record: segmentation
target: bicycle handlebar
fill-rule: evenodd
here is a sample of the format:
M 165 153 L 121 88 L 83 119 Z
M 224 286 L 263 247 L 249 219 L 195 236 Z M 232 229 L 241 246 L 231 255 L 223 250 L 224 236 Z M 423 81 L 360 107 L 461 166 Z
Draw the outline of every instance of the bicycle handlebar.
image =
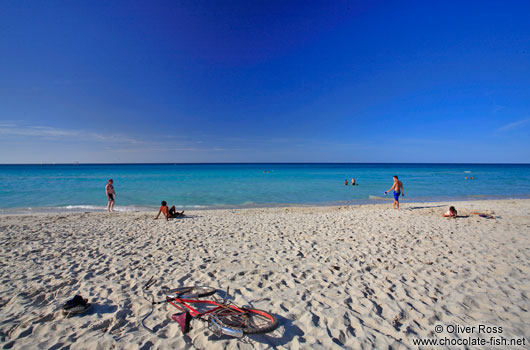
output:
M 148 281 L 144 286 L 143 289 L 145 290 L 150 288 L 156 281 L 154 278 L 154 276 L 151 276 L 151 277 Z

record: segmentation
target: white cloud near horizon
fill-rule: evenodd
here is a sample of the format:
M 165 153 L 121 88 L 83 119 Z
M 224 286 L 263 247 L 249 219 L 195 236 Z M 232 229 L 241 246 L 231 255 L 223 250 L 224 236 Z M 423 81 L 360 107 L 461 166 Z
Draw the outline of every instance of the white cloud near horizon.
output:
M 128 154 L 132 156 L 128 161 L 133 161 L 139 156 L 141 161 L 153 154 L 168 154 L 168 159 L 171 160 L 171 155 L 177 155 L 181 156 L 188 153 L 209 155 L 214 154 L 218 155 L 222 153 L 230 154 L 234 152 L 246 152 L 247 148 L 226 144 L 226 140 L 214 139 L 210 136 L 205 136 L 205 140 L 210 138 L 209 142 L 201 140 L 191 140 L 183 135 L 162 135 L 165 141 L 160 141 L 160 136 L 156 136 L 156 140 L 148 136 L 140 138 L 136 135 L 96 133 L 88 130 L 81 130 L 65 129 L 41 125 L 28 125 L 24 122 L 9 120 L 0 120 L 0 141 L 12 148 L 9 153 L 16 153 L 22 157 L 13 156 L 6 162 L 12 162 L 21 158 L 27 158 L 28 154 L 23 154 L 20 148 L 20 142 L 36 151 L 31 152 L 31 160 L 36 161 L 33 156 L 37 154 L 47 162 L 53 162 L 49 155 L 54 155 L 53 150 L 61 144 L 70 144 L 68 148 L 61 151 L 62 154 L 69 154 L 73 159 L 84 161 L 83 157 L 78 157 L 79 154 L 86 154 L 87 149 L 95 155 L 102 153 L 110 159 L 122 159 L 121 156 Z M 9 144 L 10 141 L 16 141 L 17 145 Z M 0 163 L 6 161 L 0 157 Z M 98 161 L 107 161 L 105 158 Z M 83 146 L 79 142 L 85 143 Z
M 530 118 L 526 118 L 518 121 L 507 124 L 497 129 L 497 131 L 502 132 L 506 131 L 515 130 L 525 126 L 526 125 L 530 123 Z
M 69 146 L 60 150 L 72 155 L 74 159 L 83 160 L 75 155 L 89 150 L 95 154 L 99 151 L 105 152 L 107 157 L 120 157 L 129 153 L 134 160 L 137 156 L 142 159 L 154 153 L 166 153 L 169 160 L 174 156 L 181 156 L 187 153 L 199 154 L 216 159 L 221 154 L 238 160 L 251 155 L 280 153 L 301 156 L 300 150 L 310 150 L 312 154 L 329 152 L 345 152 L 365 150 L 374 146 L 341 141 L 319 140 L 301 137 L 237 137 L 231 136 L 205 135 L 198 139 L 190 139 L 184 135 L 169 135 L 165 134 L 155 137 L 147 135 L 143 137 L 135 135 L 104 133 L 97 133 L 89 130 L 60 128 L 44 125 L 30 125 L 24 121 L 6 120 L 0 120 L 0 140 L 14 152 L 20 154 L 22 158 L 27 157 L 20 149 L 21 142 L 35 151 L 31 154 L 46 154 L 46 161 L 51 161 L 47 158 L 54 155 L 54 151 L 65 145 Z M 16 147 L 12 142 L 16 141 Z
M 0 122 L 0 135 L 7 136 L 21 136 L 34 137 L 48 139 L 57 139 L 72 138 L 83 141 L 91 141 L 107 143 L 136 144 L 141 144 L 145 143 L 144 141 L 139 139 L 117 134 L 104 134 L 91 132 L 83 130 L 78 130 L 62 129 L 46 126 L 29 126 L 17 124 L 11 121 Z

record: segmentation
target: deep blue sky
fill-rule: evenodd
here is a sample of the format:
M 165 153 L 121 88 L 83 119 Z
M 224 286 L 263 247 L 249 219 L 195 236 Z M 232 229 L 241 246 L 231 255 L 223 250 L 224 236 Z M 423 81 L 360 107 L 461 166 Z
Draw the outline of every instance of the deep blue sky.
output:
M 0 163 L 78 162 L 530 162 L 530 2 L 526 1 L 226 1 L 62 1 L 42 1 L 1 1 L 0 11 Z

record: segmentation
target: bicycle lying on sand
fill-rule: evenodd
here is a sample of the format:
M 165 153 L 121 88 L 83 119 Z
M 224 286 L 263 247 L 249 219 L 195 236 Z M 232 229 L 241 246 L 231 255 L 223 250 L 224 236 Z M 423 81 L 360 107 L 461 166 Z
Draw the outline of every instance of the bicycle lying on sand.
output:
M 275 316 L 267 312 L 261 310 L 248 307 L 239 307 L 228 300 L 229 287 L 223 299 L 219 301 L 214 295 L 219 291 L 211 287 L 194 286 L 190 287 L 182 287 L 165 291 L 165 300 L 161 301 L 155 301 L 153 295 L 151 301 L 153 308 L 150 313 L 146 315 L 142 321 L 142 326 L 152 332 L 154 332 L 143 324 L 145 320 L 153 311 L 155 305 L 168 303 L 182 312 L 173 314 L 171 318 L 178 323 L 181 329 L 184 334 L 188 333 L 191 328 L 191 320 L 198 319 L 208 323 L 208 327 L 212 332 L 218 336 L 225 335 L 240 338 L 246 335 L 255 334 L 267 333 L 272 331 L 278 327 L 278 321 Z M 154 283 L 152 277 L 146 284 L 143 289 L 146 290 Z M 200 311 L 190 305 L 197 304 L 197 307 L 205 310 Z M 211 299 L 198 299 L 211 296 Z

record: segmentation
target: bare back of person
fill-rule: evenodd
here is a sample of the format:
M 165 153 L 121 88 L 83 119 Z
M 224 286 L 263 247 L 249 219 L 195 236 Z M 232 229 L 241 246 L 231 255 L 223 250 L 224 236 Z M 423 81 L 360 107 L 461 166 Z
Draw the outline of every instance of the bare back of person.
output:
M 113 212 L 113 211 L 115 200 L 116 193 L 113 186 L 113 180 L 111 179 L 110 178 L 106 186 L 105 187 L 106 195 L 108 199 L 108 204 L 107 209 L 109 212 Z
M 398 178 L 396 174 L 393 178 L 394 182 L 392 186 L 389 190 L 384 192 L 386 196 L 386 194 L 390 191 L 394 191 L 393 196 L 394 194 L 394 209 L 398 209 L 399 211 L 399 195 L 404 196 L 404 188 L 403 184 Z
M 115 194 L 113 185 L 111 184 L 107 184 L 107 193 L 110 194 L 114 195 Z

